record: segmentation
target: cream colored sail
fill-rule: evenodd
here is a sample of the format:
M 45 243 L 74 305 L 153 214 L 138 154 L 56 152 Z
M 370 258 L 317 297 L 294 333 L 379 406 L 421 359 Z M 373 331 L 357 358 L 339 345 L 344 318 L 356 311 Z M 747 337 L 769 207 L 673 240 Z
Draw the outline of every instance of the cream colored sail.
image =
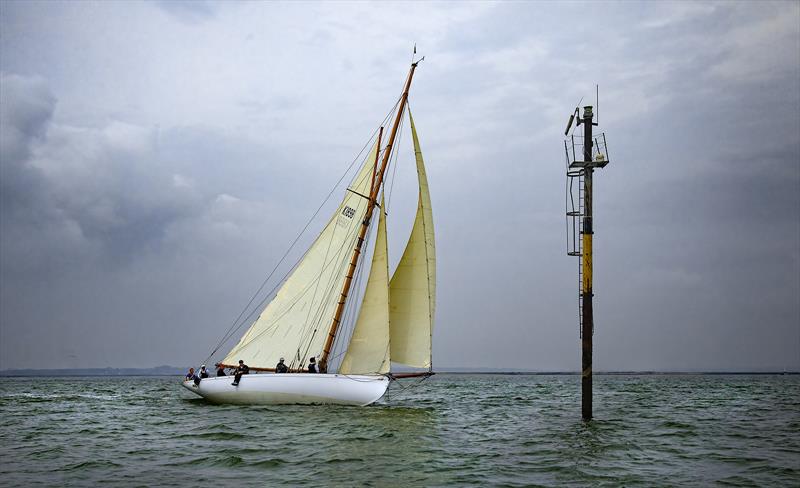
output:
M 435 309 L 436 264 L 433 222 L 428 184 L 423 159 L 415 126 L 409 110 L 417 167 L 419 187 L 418 207 L 414 225 L 403 255 L 390 283 L 390 352 L 392 361 L 416 367 L 431 368 L 431 343 Z
M 283 356 L 290 368 L 298 368 L 307 363 L 307 358 L 317 356 L 321 353 L 343 284 L 360 226 L 366 212 L 371 181 L 377 146 L 374 146 L 338 208 L 324 229 L 271 301 L 237 344 L 223 360 L 224 364 L 236 364 L 240 358 L 251 367 L 273 368 Z
M 371 373 L 388 373 L 390 368 L 389 347 L 389 281 L 388 258 L 384 204 L 381 200 L 380 214 L 369 278 L 362 302 L 358 318 L 351 337 L 349 347 L 339 368 L 339 373 L 344 374 Z

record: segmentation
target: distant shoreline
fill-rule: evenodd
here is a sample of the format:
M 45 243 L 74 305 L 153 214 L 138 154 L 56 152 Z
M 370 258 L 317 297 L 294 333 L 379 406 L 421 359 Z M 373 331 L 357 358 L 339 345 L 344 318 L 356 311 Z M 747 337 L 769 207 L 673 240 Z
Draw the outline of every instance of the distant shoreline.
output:
M 188 368 L 184 368 L 168 366 L 161 366 L 153 368 L 86 368 L 44 369 L 12 369 L 0 371 L 0 377 L 122 377 L 145 376 L 159 377 L 184 375 Z M 648 376 L 671 375 L 707 375 L 711 376 L 728 375 L 799 375 L 800 371 L 596 371 L 594 376 Z M 464 368 L 452 368 L 434 372 L 438 374 L 459 375 L 500 375 L 545 376 L 559 375 L 568 376 L 578 376 L 581 372 L 575 371 L 535 371 L 493 370 L 484 369 L 468 370 Z

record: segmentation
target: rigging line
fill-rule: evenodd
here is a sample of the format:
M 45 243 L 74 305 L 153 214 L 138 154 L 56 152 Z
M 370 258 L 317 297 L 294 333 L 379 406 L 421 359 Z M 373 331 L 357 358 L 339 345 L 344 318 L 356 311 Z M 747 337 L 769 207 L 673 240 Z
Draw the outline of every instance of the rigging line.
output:
M 345 312 L 340 319 L 340 324 L 342 325 L 347 324 L 347 320 L 349 320 L 349 317 Z M 324 328 L 325 324 L 323 321 L 326 318 L 321 316 L 319 318 L 319 326 Z M 339 286 L 331 289 L 331 294 L 336 293 L 337 289 L 341 289 L 341 286 Z M 349 265 L 349 263 L 345 263 L 348 265 L 343 267 L 342 271 L 344 272 Z M 358 276 L 356 273 L 355 278 L 357 281 Z M 349 307 L 350 303 L 348 301 L 347 306 Z M 329 320 L 325 321 L 329 323 Z
M 341 284 L 338 279 L 344 272 L 344 268 L 339 269 L 341 272 L 336 275 L 337 280 L 330 283 L 337 288 L 336 289 L 330 288 L 328 292 L 324 297 L 331 297 L 341 288 Z M 355 286 L 358 288 L 363 280 L 359 277 L 363 276 L 362 269 L 364 269 L 366 257 L 365 259 L 359 262 L 358 268 L 354 274 L 356 278 L 355 282 Z M 318 315 L 317 317 L 312 323 L 316 322 L 316 327 L 315 331 L 323 325 L 322 322 L 325 318 L 321 313 L 325 311 L 321 308 L 317 311 Z M 353 307 L 357 307 L 358 302 L 356 301 L 357 295 L 352 295 L 355 297 L 348 302 L 348 306 Z M 368 234 L 363 242 L 366 244 L 365 251 L 369 248 L 370 239 L 370 235 Z M 356 203 L 359 207 L 368 206 L 362 199 Z M 363 215 L 360 219 L 364 219 L 367 218 L 366 213 L 366 209 L 363 209 Z M 312 345 L 309 341 L 306 351 Z M 344 266 L 348 263 L 344 262 L 341 262 L 341 266 Z M 352 241 L 352 246 L 355 247 L 355 241 Z M 308 334 L 304 333 L 304 341 Z M 330 298 L 326 299 L 326 303 L 329 303 Z M 345 337 L 340 335 L 337 337 Z M 374 220 L 372 221 L 373 225 L 374 225 Z M 362 214 L 360 211 L 359 214 Z M 347 317 L 344 318 L 347 320 Z
M 232 352 L 239 351 L 263 335 L 276 329 L 279 320 L 289 312 L 305 295 L 310 289 L 312 285 L 320 280 L 326 268 L 333 265 L 336 260 L 332 260 L 323 266 L 322 272 L 297 295 L 289 306 L 277 316 L 272 319 L 272 323 L 264 328 L 263 330 L 245 342 L 235 348 Z M 345 249 L 352 246 L 355 241 L 355 236 L 348 241 L 347 240 L 342 243 L 337 254 L 339 254 Z M 339 274 L 343 271 L 343 266 L 340 262 L 339 267 Z M 267 299 L 268 297 L 261 301 L 262 305 Z
M 354 317 L 345 335 L 337 336 L 337 342 L 341 340 L 348 345 L 357 324 L 358 317 L 357 313 L 359 312 L 366 294 L 366 289 L 369 285 L 369 273 L 365 273 L 368 268 L 371 272 L 372 261 L 377 250 L 371 243 L 374 238 L 377 244 L 378 234 L 378 228 L 380 224 L 380 216 L 376 219 L 373 212 L 365 238 L 363 259 L 359 261 L 357 272 L 353 298 L 348 305 L 351 307 L 351 311 Z M 379 212 L 384 211 L 377 204 L 378 198 L 376 195 L 376 206 Z
M 379 129 L 376 129 L 331 190 L 293 241 L 287 250 L 258 289 L 253 295 L 226 332 L 221 340 L 208 356 L 205 361 L 207 363 L 224 343 L 228 341 L 235 331 L 239 329 L 248 320 L 245 320 L 237 326 L 243 316 L 280 266 L 305 232 L 346 176 L 351 170 L 353 166 L 359 159 L 361 155 L 375 137 Z M 388 119 L 389 120 L 396 110 L 400 100 L 399 98 L 394 106 L 384 118 L 380 125 L 384 125 Z M 270 297 L 280 283 L 285 279 L 294 267 L 294 265 L 271 291 L 266 297 Z M 248 317 L 252 316 L 255 310 L 249 313 Z
M 344 178 L 350 171 L 352 167 L 375 136 L 379 129 L 376 129 L 329 193 L 303 228 L 282 257 L 256 292 L 249 301 L 237 318 L 231 325 L 215 348 L 214 348 L 204 362 L 208 362 L 213 356 L 233 335 L 237 330 L 241 328 L 244 324 L 250 322 L 246 319 L 240 322 L 242 316 L 247 310 L 288 255 L 320 211 L 324 206 L 341 183 Z M 275 291 L 302 259 L 302 257 L 297 261 L 261 302 L 262 305 Z M 392 117 L 398 107 L 403 95 L 401 95 L 379 125 L 382 126 Z M 250 318 L 259 307 L 257 307 L 246 316 Z
M 396 384 L 398 389 L 399 388 L 402 392 L 403 391 L 409 390 L 409 389 L 418 387 L 421 383 L 427 380 L 430 376 L 424 376 L 418 380 L 406 386 L 404 386 L 396 380 L 397 379 L 392 380 L 391 384 Z
M 330 299 L 335 291 L 335 289 L 344 273 L 346 262 L 343 258 L 346 258 L 346 254 L 338 259 L 339 265 L 338 272 L 332 273 L 328 283 L 324 289 L 327 290 L 322 296 L 320 304 L 315 313 L 313 320 L 309 321 L 310 311 L 307 315 L 306 324 L 308 328 L 302 335 L 301 340 L 301 344 L 305 341 L 309 333 L 315 333 L 322 325 L 323 316 L 324 309 L 323 305 L 330 303 Z M 357 235 L 353 235 L 347 242 L 354 248 Z M 365 202 L 360 200 L 355 205 L 360 209 Z M 340 249 L 336 256 L 341 256 L 341 251 L 347 247 L 343 245 Z M 359 229 L 352 229 L 356 231 Z
M 282 316 L 289 312 L 294 305 L 308 292 L 312 284 L 316 284 L 315 289 L 319 286 L 322 276 L 327 272 L 327 268 L 334 263 L 339 262 L 339 268 L 338 272 L 333 272 L 329 278 L 329 284 L 322 289 L 327 289 L 330 285 L 331 281 L 343 273 L 343 268 L 344 264 L 340 263 L 343 258 L 342 254 L 349 248 L 348 245 L 353 248 L 356 236 L 357 229 L 353 229 L 354 234 L 348 240 L 344 240 L 338 249 L 334 252 L 334 256 L 340 257 L 337 259 L 328 259 L 327 256 L 324 262 L 325 263 L 317 278 L 303 290 L 297 296 L 293 301 L 290 307 L 272 320 L 273 323 L 277 322 Z M 304 329 L 306 329 L 301 335 L 304 340 L 310 332 L 311 324 L 319 320 L 317 319 L 311 321 L 307 320 L 310 315 L 307 314 L 307 318 L 304 322 Z M 361 200 L 356 204 L 358 208 L 363 206 Z M 364 179 L 356 183 L 357 187 L 359 183 L 363 183 L 367 175 L 365 175 Z M 263 304 L 269 296 L 267 296 L 260 302 Z M 315 301 L 316 291 L 315 294 L 312 298 L 312 303 Z M 324 304 L 324 302 L 320 302 L 320 307 Z M 321 313 L 321 308 L 320 308 L 317 313 Z M 329 249 L 327 255 L 330 255 Z M 329 293 L 324 296 L 331 294 Z
M 376 129 L 364 145 L 326 197 L 301 231 L 298 236 L 289 248 L 286 254 L 293 248 L 299 238 L 305 231 L 321 209 L 327 202 L 357 161 L 358 161 L 361 155 L 375 137 L 375 135 L 379 129 Z M 266 280 L 254 295 L 234 322 L 235 325 L 240 320 L 243 313 L 248 309 L 252 302 L 272 276 L 276 270 L 278 266 L 282 263 L 286 256 L 285 254 L 272 271 Z M 387 114 L 381 123 L 381 125 L 385 124 L 392 116 L 396 110 L 399 99 L 394 106 Z
M 252 318 L 255 313 L 263 307 L 266 302 L 272 295 L 278 287 L 287 277 L 291 272 L 308 253 L 308 250 L 289 270 L 270 292 L 253 308 L 247 316 L 237 328 L 229 333 L 223 340 L 223 342 L 228 340 L 238 329 Z M 364 175 L 360 181 L 353 180 L 350 185 L 353 186 L 357 186 L 365 180 L 367 175 Z M 387 117 L 387 118 L 394 114 L 394 109 Z
M 325 290 L 320 299 L 319 305 L 315 308 L 314 317 L 310 322 L 307 317 L 298 345 L 298 353 L 304 343 L 306 345 L 306 355 L 310 348 L 317 333 L 322 326 L 322 322 L 326 309 L 332 302 L 335 291 L 344 273 L 346 262 L 344 258 L 346 258 L 346 254 L 337 260 L 339 264 L 335 271 L 332 272 L 328 282 L 323 289 Z M 349 249 L 355 241 L 355 236 L 349 240 L 344 242 L 340 249 Z M 308 316 L 310 316 L 310 310 Z
M 392 171 L 392 175 L 388 198 L 386 204 L 387 209 L 389 209 L 393 192 L 393 188 L 396 178 L 396 173 L 398 165 L 397 162 L 398 161 L 401 144 L 403 140 L 404 130 L 404 124 L 400 124 L 399 131 L 397 137 L 397 141 L 395 146 L 397 149 L 392 156 L 393 160 L 391 164 L 393 165 Z M 385 190 L 385 184 L 384 187 Z
M 333 240 L 337 236 L 337 232 L 339 229 L 338 221 L 339 217 L 338 212 L 338 206 L 337 211 L 336 222 L 330 236 L 323 261 L 323 263 L 328 262 L 328 258 Z M 311 314 L 311 306 L 307 311 L 305 320 L 303 325 L 304 329 L 304 332 L 301 336 L 301 342 L 307 333 L 306 329 L 309 325 L 309 318 Z M 316 284 L 311 299 L 312 305 L 315 301 L 319 287 L 320 280 L 316 280 Z M 347 199 L 345 196 L 345 202 Z M 320 306 L 324 303 L 323 301 Z
M 370 256 L 370 265 L 367 264 L 367 254 L 364 255 L 364 259 L 359 262 L 356 274 L 356 279 L 353 297 L 345 311 L 347 328 L 342 335 L 337 335 L 337 341 L 341 355 L 346 354 L 350 344 L 352 337 L 358 323 L 359 315 L 369 284 L 369 275 L 366 269 L 372 269 L 371 264 L 375 251 L 373 248 L 372 256 Z M 364 245 L 371 246 L 373 232 L 377 243 L 377 227 L 376 218 L 370 222 L 370 228 Z
M 240 313 L 226 332 L 224 337 L 209 355 L 205 362 L 209 360 L 230 337 L 245 321 L 237 327 L 235 327 L 245 313 L 250 307 L 255 299 L 261 292 L 266 285 L 302 236 L 341 183 L 344 178 L 349 171 L 369 144 L 369 140 L 356 157 L 350 164 L 345 172 L 340 178 L 311 217 L 272 270 L 253 295 Z M 267 296 L 270 296 L 275 290 L 274 288 Z M 377 131 L 376 130 L 370 140 L 371 141 Z M 291 268 L 284 278 L 291 272 Z M 248 316 L 252 315 L 253 311 Z
M 337 334 L 332 350 L 332 359 L 337 359 L 343 355 L 346 351 L 345 343 L 350 344 L 344 339 L 351 335 L 355 325 L 356 318 L 354 318 L 355 309 L 359 306 L 359 295 L 358 291 L 361 287 L 362 279 L 366 265 L 366 253 L 364 259 L 360 260 L 356 269 L 352 299 L 347 302 L 342 318 L 341 324 L 342 324 L 341 332 Z M 368 247 L 364 249 L 369 249 L 371 234 L 375 224 L 373 219 L 370 223 L 370 228 L 366 235 L 364 244 Z
M 311 288 L 311 283 L 294 299 L 292 304 L 278 316 L 272 319 L 272 324 L 266 327 L 255 335 L 251 337 L 245 342 L 238 346 L 229 354 L 233 354 L 241 350 L 266 333 L 275 331 L 279 324 L 279 320 L 293 308 L 297 303 Z M 325 272 L 325 268 L 333 265 L 338 262 L 338 267 L 330 273 L 332 277 L 342 276 L 347 263 L 341 259 L 336 260 L 332 260 L 325 265 L 320 275 L 316 278 L 315 282 L 320 280 Z M 343 241 L 336 255 L 340 255 L 348 249 L 353 249 L 357 235 L 353 234 L 349 240 Z M 322 320 L 323 306 L 324 302 L 321 302 L 315 314 L 319 316 L 311 323 L 316 323 L 318 327 Z M 329 297 L 333 292 L 336 285 L 340 280 L 330 281 L 334 278 L 329 278 L 329 284 L 324 287 L 329 290 L 326 295 Z M 300 343 L 304 342 L 311 331 L 312 325 L 305 325 L 301 334 Z
M 338 340 L 332 349 L 329 360 L 329 364 L 333 364 L 339 358 L 344 355 L 345 351 L 341 351 L 341 349 L 338 345 Z M 348 308 L 347 307 L 342 315 L 341 324 L 348 324 L 351 320 L 351 316 Z M 339 336 L 337 333 L 337 339 Z
M 359 294 L 363 281 L 364 271 L 367 267 L 366 262 L 366 254 L 365 252 L 364 259 L 360 260 L 357 267 L 353 288 L 354 292 L 351 300 L 349 300 L 345 309 L 342 322 L 346 325 L 342 331 L 337 334 L 333 349 L 334 353 L 339 349 L 341 354 L 347 353 L 347 347 L 357 324 L 358 317 L 356 309 L 360 309 L 366 290 Z M 371 235 L 376 227 L 374 218 L 370 223 L 370 227 L 367 232 L 364 243 L 365 249 L 369 249 L 371 239 Z
M 352 317 L 348 312 L 354 305 L 358 301 L 354 298 L 346 303 L 345 312 L 341 320 L 341 324 L 348 324 Z M 355 283 L 354 286 L 358 286 L 361 281 L 362 271 L 364 268 L 364 264 L 365 260 L 359 260 L 359 262 L 355 272 L 354 279 Z M 369 236 L 366 236 L 364 244 L 368 246 Z M 337 286 L 332 292 L 333 293 L 340 290 L 341 286 Z M 349 262 L 343 264 L 349 266 Z M 337 339 L 341 336 L 337 333 Z M 336 285 L 341 285 L 337 281 Z M 335 348 L 337 343 L 333 343 Z M 320 320 L 324 319 L 320 316 Z M 354 297 L 358 298 L 355 294 Z M 365 214 L 364 218 L 366 218 Z M 343 267 L 342 271 L 344 271 Z
M 302 297 L 306 295 L 311 288 L 312 285 L 320 281 L 325 274 L 334 275 L 341 274 L 342 268 L 341 258 L 343 253 L 351 246 L 352 246 L 356 236 L 355 234 L 348 239 L 343 240 L 339 247 L 334 254 L 341 257 L 338 259 L 332 259 L 325 263 L 324 264 L 322 269 L 316 278 L 310 283 L 297 295 L 292 304 L 293 307 Z M 278 316 L 273 318 L 273 323 L 279 320 L 284 315 L 290 310 L 287 309 Z M 338 273 L 330 267 L 335 265 L 338 266 Z M 329 284 L 324 287 L 328 288 Z
M 346 374 L 336 373 L 340 376 L 352 381 L 364 383 L 370 383 L 375 381 L 376 380 L 371 378 L 369 379 L 361 379 L 356 376 L 361 375 L 366 375 L 361 373 L 353 374 Z M 375 374 L 375 376 L 381 375 L 379 374 Z
M 278 322 L 296 306 L 298 302 L 304 298 L 311 287 L 313 285 L 319 281 L 322 277 L 321 275 L 311 282 L 288 303 L 286 308 L 277 315 L 272 318 L 271 323 L 265 326 L 262 331 L 245 342 L 235 348 L 232 352 L 236 352 L 248 346 L 254 340 L 269 332 L 274 332 L 278 326 Z

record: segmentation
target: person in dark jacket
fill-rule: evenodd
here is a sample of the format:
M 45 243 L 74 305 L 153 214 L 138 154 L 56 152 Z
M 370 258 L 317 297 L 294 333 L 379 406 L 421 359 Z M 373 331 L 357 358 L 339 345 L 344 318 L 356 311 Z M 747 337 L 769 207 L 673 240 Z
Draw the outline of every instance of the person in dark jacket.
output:
M 286 366 L 284 362 L 284 358 L 281 357 L 275 369 L 277 374 L 278 373 L 288 373 L 289 371 L 288 367 Z
M 200 370 L 199 375 L 200 379 L 208 378 L 209 376 L 209 374 L 207 370 L 205 365 L 202 365 Z
M 234 372 L 234 382 L 231 384 L 234 386 L 238 386 L 240 380 L 242 375 L 249 374 L 249 367 L 245 364 L 243 360 L 239 359 L 239 365 Z
M 314 357 L 309 358 L 308 373 L 317 373 L 317 367 L 316 362 Z
M 226 376 L 225 370 L 222 364 L 220 363 L 219 363 L 215 366 L 217 366 L 216 375 L 217 377 Z

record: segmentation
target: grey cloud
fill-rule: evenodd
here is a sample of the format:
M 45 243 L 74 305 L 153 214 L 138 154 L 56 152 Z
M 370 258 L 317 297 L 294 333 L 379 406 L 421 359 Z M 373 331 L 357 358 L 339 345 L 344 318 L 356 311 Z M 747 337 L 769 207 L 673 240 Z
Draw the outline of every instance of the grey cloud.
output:
M 155 13 L 152 4 L 130 4 L 128 30 L 85 25 L 68 3 L 46 8 L 20 3 L 3 10 L 2 68 L 9 73 L 40 73 L 49 83 L 22 78 L 12 132 L 3 127 L 3 153 L 19 155 L 3 161 L 3 203 L 2 218 L 2 366 L 30 365 L 22 350 L 59 359 L 76 354 L 87 366 L 189 363 L 207 352 L 314 209 L 386 108 L 394 101 L 413 39 L 426 56 L 412 89 L 412 105 L 425 152 L 436 220 L 439 273 L 435 365 L 578 369 L 576 260 L 565 255 L 562 130 L 574 102 L 593 103 L 593 83 L 600 83 L 600 124 L 607 133 L 612 163 L 596 177 L 596 369 L 724 369 L 792 367 L 800 366 L 800 155 L 800 65 L 796 58 L 800 9 L 796 3 L 666 3 L 502 4 L 389 4 L 390 17 L 359 4 L 240 5 L 223 13 L 200 3 L 198 12 Z M 390 214 L 390 252 L 395 263 L 414 212 L 413 167 L 400 166 Z M 92 4 L 93 13 L 113 26 L 121 4 Z M 23 27 L 41 17 L 54 27 L 32 35 Z M 385 35 L 398 25 L 410 26 L 397 36 Z M 594 22 L 577 22 L 588 10 Z M 87 45 L 79 61 L 72 53 Z
M 34 144 L 45 136 L 47 126 L 52 116 L 56 100 L 47 88 L 43 79 L 28 79 L 13 74 L 7 75 L 3 73 L 0 77 L 0 133 L 0 167 L 4 176 L 0 181 L 0 196 L 3 200 L 3 206 L 7 208 L 16 204 L 17 200 L 24 200 L 39 183 L 38 174 L 26 165 Z
M 18 164 L 26 159 L 29 155 L 30 146 L 32 142 L 44 136 L 47 124 L 51 118 L 55 107 L 56 99 L 49 90 L 44 80 L 40 78 L 28 78 L 13 74 L 7 74 L 3 73 L 0 86 L 0 98 L 3 102 L 0 106 L 0 121 L 3 127 L 2 134 L 3 160 L 8 164 Z
M 108 262 L 130 258 L 139 248 L 158 242 L 168 224 L 202 210 L 203 199 L 190 186 L 177 184 L 176 176 L 160 163 L 154 151 L 151 131 L 126 124 L 113 123 L 101 129 L 70 127 L 52 123 L 55 100 L 42 80 L 10 75 L 2 78 L 4 92 L 2 153 L 3 167 L 3 238 L 4 250 L 22 247 L 33 249 L 44 246 L 39 255 L 30 255 L 22 262 L 4 252 L 4 270 L 9 271 L 26 264 L 46 262 L 77 250 L 70 247 L 94 243 L 106 251 Z M 52 229 L 61 229 L 70 236 L 52 234 Z
M 165 12 L 182 22 L 188 24 L 196 24 L 211 20 L 215 17 L 220 9 L 222 4 L 208 0 L 181 1 L 179 0 L 160 0 L 154 3 Z
M 213 324 L 225 324 L 271 263 L 257 257 L 263 252 L 275 254 L 288 236 L 275 237 L 265 231 L 273 226 L 283 226 L 296 233 L 296 214 L 281 205 L 265 205 L 246 196 L 260 194 L 272 178 L 251 175 L 265 169 L 253 160 L 248 169 L 247 155 L 265 155 L 240 140 L 228 140 L 199 129 L 164 130 L 158 143 L 154 130 L 115 121 L 101 128 L 67 126 L 53 121 L 54 101 L 42 80 L 13 76 L 8 84 L 4 78 L 3 134 L 16 136 L 2 139 L 2 196 L 0 244 L 2 332 L 0 358 L 2 366 L 50 364 L 51 358 L 72 357 L 70 365 L 158 362 L 165 352 L 152 344 L 185 344 L 192 350 L 204 350 L 217 335 L 204 333 L 190 335 L 169 321 L 199 321 L 201 317 L 214 317 Z M 223 297 L 230 307 L 211 301 L 195 303 L 197 292 Z M 134 361 L 125 351 L 134 344 L 139 351 Z M 240 163 L 235 172 L 225 163 L 232 157 Z M 247 181 L 251 187 L 237 185 L 237 179 Z
M 58 216 L 48 203 L 42 204 L 41 199 L 49 199 L 47 183 L 39 171 L 29 164 L 35 147 L 44 140 L 55 106 L 55 99 L 41 78 L 27 78 L 16 75 L 3 73 L 0 77 L 0 90 L 2 101 L 0 106 L 0 220 L 3 230 L 0 234 L 0 264 L 6 273 L 15 267 L 42 260 L 38 257 L 32 256 L 45 236 L 54 237 L 70 230 L 58 225 Z M 38 226 L 32 222 L 40 223 L 42 232 L 30 241 L 21 234 L 34 230 Z

